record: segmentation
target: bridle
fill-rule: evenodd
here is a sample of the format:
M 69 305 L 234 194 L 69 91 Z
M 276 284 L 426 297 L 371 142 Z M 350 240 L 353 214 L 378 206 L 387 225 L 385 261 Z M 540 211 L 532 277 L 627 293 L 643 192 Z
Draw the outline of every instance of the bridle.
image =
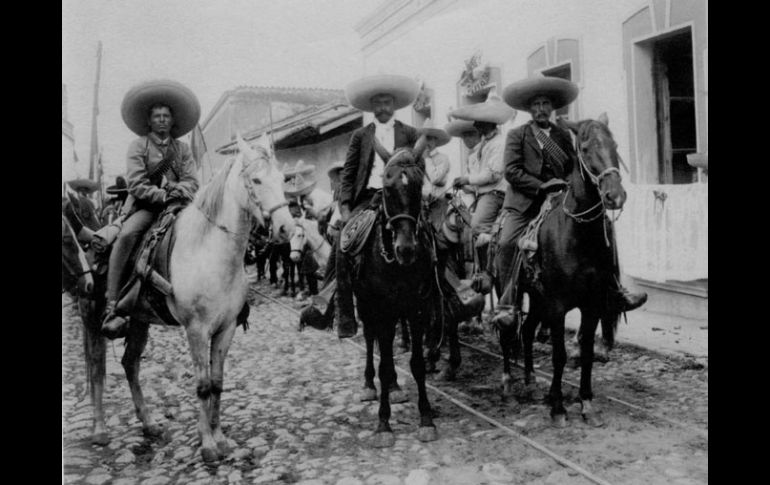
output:
M 253 216 L 250 210 L 250 204 L 258 211 L 262 211 L 262 205 L 253 187 L 246 174 L 247 165 L 243 164 L 238 175 L 243 184 L 247 194 L 247 207 L 242 207 L 241 209 L 245 219 L 250 220 Z M 242 236 L 250 233 L 250 231 L 242 233 L 230 230 L 227 227 L 212 220 L 210 216 L 204 212 L 196 205 L 196 207 L 206 218 L 211 224 L 227 234 L 235 236 Z M 270 218 L 280 208 L 288 206 L 288 201 L 284 200 L 266 211 Z
M 312 249 L 312 253 L 316 253 L 320 250 L 323 245 L 323 241 L 315 248 L 313 248 L 312 244 L 307 237 L 305 228 L 300 225 L 297 226 L 302 229 L 303 233 L 302 237 L 304 240 L 305 244 L 301 245 L 303 249 L 306 243 Z M 301 249 L 291 249 L 290 252 L 295 252 L 301 255 L 304 251 Z
M 612 174 L 617 174 L 618 178 L 622 180 L 620 172 L 617 167 L 609 167 L 603 170 L 600 174 L 596 175 L 590 170 L 582 154 L 582 149 L 586 147 L 590 142 L 587 140 L 578 143 L 577 137 L 570 131 L 575 143 L 575 149 L 580 166 L 580 173 L 581 177 L 585 182 L 586 173 L 591 183 L 596 189 L 599 195 L 599 201 L 595 204 L 582 212 L 570 212 L 566 206 L 566 200 L 571 187 L 567 187 L 562 207 L 565 214 L 578 223 L 587 223 L 595 221 L 607 213 L 607 208 L 605 202 L 607 192 L 601 189 L 601 183 L 603 179 Z M 606 246 L 610 245 L 608 236 L 607 221 L 605 217 L 603 224 Z M 613 222 L 618 220 L 622 211 L 622 207 L 619 213 L 613 220 Z M 618 160 L 625 166 L 619 154 L 617 154 Z M 589 215 L 596 210 L 596 215 Z
M 419 236 L 420 227 L 419 220 L 421 217 L 421 211 L 419 212 L 417 218 L 405 212 L 392 215 L 388 209 L 387 204 L 387 199 L 384 188 L 380 190 L 382 198 L 381 203 L 385 220 L 385 228 L 389 231 L 393 231 L 393 222 L 403 219 L 411 221 L 415 226 L 415 236 Z M 381 254 L 387 263 L 389 264 L 395 261 L 395 257 L 388 254 L 383 243 L 381 246 Z M 411 164 L 418 169 L 420 167 L 415 164 Z M 419 178 L 423 181 L 424 174 Z M 381 239 L 385 235 L 381 233 Z M 395 239 L 395 233 L 393 233 L 393 239 Z

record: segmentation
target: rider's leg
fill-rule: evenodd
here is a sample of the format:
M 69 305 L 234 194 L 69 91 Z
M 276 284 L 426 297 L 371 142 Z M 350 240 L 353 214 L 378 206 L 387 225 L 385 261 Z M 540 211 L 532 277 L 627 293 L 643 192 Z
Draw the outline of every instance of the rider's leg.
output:
M 124 221 L 120 232 L 114 244 L 110 255 L 107 282 L 107 303 L 102 328 L 102 332 L 109 338 L 117 338 L 124 332 L 126 320 L 122 315 L 115 315 L 115 307 L 123 279 L 123 275 L 127 270 L 126 266 L 132 250 L 138 241 L 153 222 L 155 216 L 152 212 L 143 209 L 137 211 Z
M 647 301 L 648 295 L 644 292 L 631 292 L 620 284 L 620 270 L 617 252 L 617 242 L 615 238 L 615 233 L 610 220 L 606 220 L 611 245 L 609 255 L 612 258 L 611 263 L 613 270 L 613 277 L 610 282 L 611 288 L 614 293 L 613 301 L 617 307 L 617 311 L 624 312 L 631 311 L 641 306 Z

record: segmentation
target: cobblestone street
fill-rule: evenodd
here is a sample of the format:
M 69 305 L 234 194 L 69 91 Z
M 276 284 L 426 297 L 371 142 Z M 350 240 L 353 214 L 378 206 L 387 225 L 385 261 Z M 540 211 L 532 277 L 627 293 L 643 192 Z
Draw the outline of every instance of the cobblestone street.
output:
M 398 377 L 412 399 L 408 403 L 392 405 L 392 424 L 397 440 L 393 449 L 379 450 L 371 447 L 371 436 L 377 421 L 377 403 L 359 403 L 358 391 L 362 383 L 364 352 L 330 334 L 313 331 L 296 333 L 296 316 L 278 305 L 258 304 L 252 308 L 250 331 L 238 330 L 227 360 L 222 407 L 224 430 L 235 450 L 216 467 L 205 467 L 199 455 L 196 425 L 198 405 L 194 392 L 195 384 L 183 329 L 153 326 L 143 360 L 141 379 L 147 401 L 166 431 L 160 440 L 143 438 L 119 361 L 123 352 L 121 339 L 109 345 L 104 402 L 112 442 L 104 448 L 89 444 L 92 414 L 85 384 L 81 328 L 74 306 L 63 307 L 63 454 L 65 483 L 160 485 L 170 483 L 287 483 L 351 485 L 356 484 L 509 483 L 515 478 L 535 483 L 589 483 L 580 476 L 570 476 L 563 467 L 436 396 L 428 394 L 436 412 L 439 441 L 421 444 L 416 437 L 419 416 L 414 401 L 416 389 L 410 378 Z

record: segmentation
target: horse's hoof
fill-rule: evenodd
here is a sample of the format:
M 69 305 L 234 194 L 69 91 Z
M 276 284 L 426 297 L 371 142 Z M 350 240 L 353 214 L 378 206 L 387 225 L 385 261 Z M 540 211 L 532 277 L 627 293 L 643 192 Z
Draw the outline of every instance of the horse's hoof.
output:
M 606 424 L 604 422 L 596 413 L 592 412 L 593 413 L 583 413 L 582 416 L 584 421 L 588 426 L 595 427 L 602 427 Z
M 220 459 L 228 455 L 232 450 L 228 442 L 228 440 L 221 440 L 223 441 L 218 441 L 216 444 L 220 455 Z
M 161 436 L 163 432 L 163 428 L 161 425 L 152 423 L 154 424 L 143 426 L 142 430 L 143 434 L 147 437 L 157 437 Z
M 418 430 L 417 437 L 419 441 L 424 442 L 436 441 L 438 439 L 436 427 L 434 426 L 421 426 Z
M 395 442 L 395 437 L 393 432 L 384 431 L 375 433 L 373 441 L 373 446 L 376 448 L 386 448 L 394 446 Z
M 502 392 L 503 396 L 511 396 L 513 393 L 513 378 L 509 375 L 504 375 L 502 378 Z
M 371 401 L 375 401 L 378 398 L 376 389 L 375 388 L 371 388 L 365 387 L 362 391 L 360 399 L 361 402 Z
M 92 435 L 91 440 L 92 444 L 100 446 L 105 446 L 110 443 L 110 439 L 109 434 L 105 431 L 101 431 Z
M 553 426 L 557 428 L 563 428 L 567 427 L 567 418 L 566 414 L 559 414 L 552 416 L 552 418 Z
M 201 447 L 201 454 L 202 458 L 205 463 L 211 463 L 219 461 L 220 457 L 219 453 L 217 449 L 212 447 L 210 448 L 205 448 Z
M 439 374 L 438 379 L 442 381 L 454 381 L 456 378 L 456 374 L 455 370 L 450 367 L 445 367 Z
M 408 402 L 408 397 L 404 391 L 399 389 L 390 391 L 389 395 L 389 399 L 391 404 L 403 403 Z

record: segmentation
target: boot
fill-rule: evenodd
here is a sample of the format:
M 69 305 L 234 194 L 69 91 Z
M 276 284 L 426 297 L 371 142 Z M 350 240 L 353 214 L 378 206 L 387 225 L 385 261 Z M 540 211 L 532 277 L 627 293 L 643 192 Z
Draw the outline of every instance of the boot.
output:
M 335 294 L 337 323 L 338 321 L 337 332 L 339 338 L 349 338 L 355 336 L 357 332 L 357 321 L 355 317 L 350 271 L 348 262 L 343 254 L 337 254 L 337 288 Z
M 101 334 L 111 340 L 124 337 L 127 335 L 128 320 L 124 317 L 116 314 L 116 301 L 112 300 L 107 303 L 105 308 L 103 321 L 101 329 Z
M 615 302 L 620 312 L 628 312 L 640 307 L 647 301 L 648 295 L 644 292 L 639 292 L 635 293 L 630 291 L 621 285 L 615 292 Z

